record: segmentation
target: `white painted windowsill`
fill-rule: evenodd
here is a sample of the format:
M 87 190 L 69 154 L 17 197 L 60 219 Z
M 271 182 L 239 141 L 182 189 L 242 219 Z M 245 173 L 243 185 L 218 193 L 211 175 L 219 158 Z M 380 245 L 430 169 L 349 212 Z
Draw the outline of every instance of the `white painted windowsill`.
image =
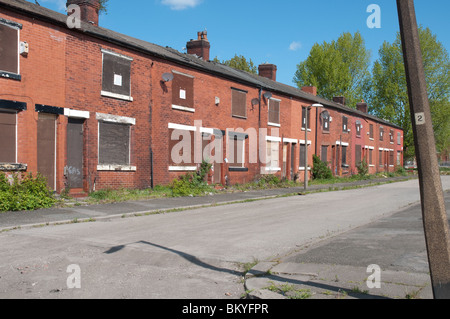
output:
M 118 165 L 98 165 L 97 167 L 97 171 L 128 171 L 130 172 L 138 170 L 136 166 Z

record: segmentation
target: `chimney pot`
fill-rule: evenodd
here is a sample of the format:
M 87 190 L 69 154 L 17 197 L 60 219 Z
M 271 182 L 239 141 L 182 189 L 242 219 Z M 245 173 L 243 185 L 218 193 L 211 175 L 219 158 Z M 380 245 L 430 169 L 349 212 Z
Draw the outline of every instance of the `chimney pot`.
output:
M 196 55 L 206 61 L 209 61 L 210 57 L 210 44 L 207 38 L 207 33 L 208 32 L 205 31 L 201 32 L 197 32 L 198 38 L 197 40 L 191 40 L 186 44 L 187 53 L 192 55 Z

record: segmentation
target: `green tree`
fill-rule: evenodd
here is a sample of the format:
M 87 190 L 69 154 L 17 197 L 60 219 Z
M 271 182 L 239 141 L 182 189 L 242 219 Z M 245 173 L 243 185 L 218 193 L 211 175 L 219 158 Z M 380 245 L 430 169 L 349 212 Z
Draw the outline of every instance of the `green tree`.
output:
M 372 78 L 370 94 L 367 98 L 371 106 L 373 114 L 389 121 L 403 128 L 404 136 L 405 158 L 411 158 L 415 155 L 414 143 L 405 72 L 400 34 L 398 33 L 396 39 L 393 43 L 384 42 L 379 51 L 379 58 L 374 64 L 372 72 Z M 429 28 L 419 27 L 419 33 L 424 67 L 431 112 L 436 141 L 437 151 L 446 150 L 450 145 L 450 64 L 448 52 Z
M 245 71 L 253 74 L 257 74 L 258 69 L 251 59 L 247 60 L 244 56 L 235 54 L 233 58 L 229 60 L 225 60 L 221 62 L 219 60 L 216 56 L 213 61 L 217 63 L 221 63 L 223 64 L 239 70 Z
M 100 13 L 108 14 L 107 13 L 107 4 L 109 0 L 99 0 L 100 5 L 99 12 Z
M 360 101 L 363 97 L 369 83 L 370 75 L 370 51 L 366 49 L 364 40 L 358 31 L 353 35 L 350 33 L 343 33 L 337 40 L 330 43 L 324 42 L 321 44 L 316 43 L 312 48 L 308 58 L 297 66 L 293 81 L 299 88 L 310 85 L 317 87 L 319 95 L 330 100 L 336 96 L 346 96 L 347 104 L 356 108 L 356 103 Z

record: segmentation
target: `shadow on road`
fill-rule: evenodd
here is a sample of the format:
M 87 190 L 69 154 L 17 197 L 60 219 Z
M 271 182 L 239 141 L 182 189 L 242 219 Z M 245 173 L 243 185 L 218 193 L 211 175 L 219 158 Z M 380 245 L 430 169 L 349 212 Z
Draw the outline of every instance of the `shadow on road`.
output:
M 225 268 L 217 267 L 213 265 L 207 263 L 190 254 L 160 245 L 153 243 L 145 241 L 139 241 L 131 244 L 144 244 L 159 248 L 168 251 L 177 255 L 181 257 L 198 266 L 209 270 L 243 276 L 245 273 Z M 112 247 L 108 250 L 103 253 L 107 254 L 112 254 L 117 252 L 125 248 L 128 244 L 124 245 L 120 245 Z
M 103 253 L 108 254 L 113 254 L 118 252 L 123 249 L 128 245 L 135 244 L 143 244 L 152 246 L 175 254 L 198 266 L 209 270 L 241 276 L 245 276 L 245 273 L 225 268 L 219 267 L 206 263 L 195 256 L 184 252 L 153 243 L 146 241 L 139 241 L 132 243 L 112 247 Z M 317 288 L 335 292 L 339 294 L 344 294 L 355 297 L 359 299 L 391 299 L 386 297 L 378 296 L 355 292 L 346 288 L 317 282 L 303 281 L 291 278 L 287 278 L 272 274 L 263 277 L 270 281 L 276 281 L 295 285 L 308 286 L 313 288 Z

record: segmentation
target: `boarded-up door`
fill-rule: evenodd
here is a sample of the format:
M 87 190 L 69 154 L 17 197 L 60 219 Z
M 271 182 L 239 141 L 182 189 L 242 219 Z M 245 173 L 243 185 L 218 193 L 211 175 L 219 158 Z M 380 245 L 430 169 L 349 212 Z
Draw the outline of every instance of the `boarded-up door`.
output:
M 37 143 L 37 152 L 38 172 L 42 174 L 47 180 L 48 185 L 51 189 L 55 189 L 55 157 L 56 135 L 56 115 L 43 113 L 39 113 L 38 118 Z
M 295 144 L 291 144 L 290 168 L 290 176 L 291 180 L 294 180 L 294 175 L 295 167 L 294 169 L 295 152 Z
M 67 131 L 67 164 L 65 168 L 65 174 L 67 178 L 68 188 L 83 188 L 83 120 L 69 118 L 68 122 Z
M 16 113 L 12 113 L 0 112 L 0 163 L 16 163 Z
M 285 178 L 287 177 L 287 160 L 288 144 L 283 144 L 283 162 L 282 173 L 282 177 Z
M 360 145 L 355 145 L 355 161 L 356 167 L 360 166 L 361 165 L 362 157 L 362 146 Z

